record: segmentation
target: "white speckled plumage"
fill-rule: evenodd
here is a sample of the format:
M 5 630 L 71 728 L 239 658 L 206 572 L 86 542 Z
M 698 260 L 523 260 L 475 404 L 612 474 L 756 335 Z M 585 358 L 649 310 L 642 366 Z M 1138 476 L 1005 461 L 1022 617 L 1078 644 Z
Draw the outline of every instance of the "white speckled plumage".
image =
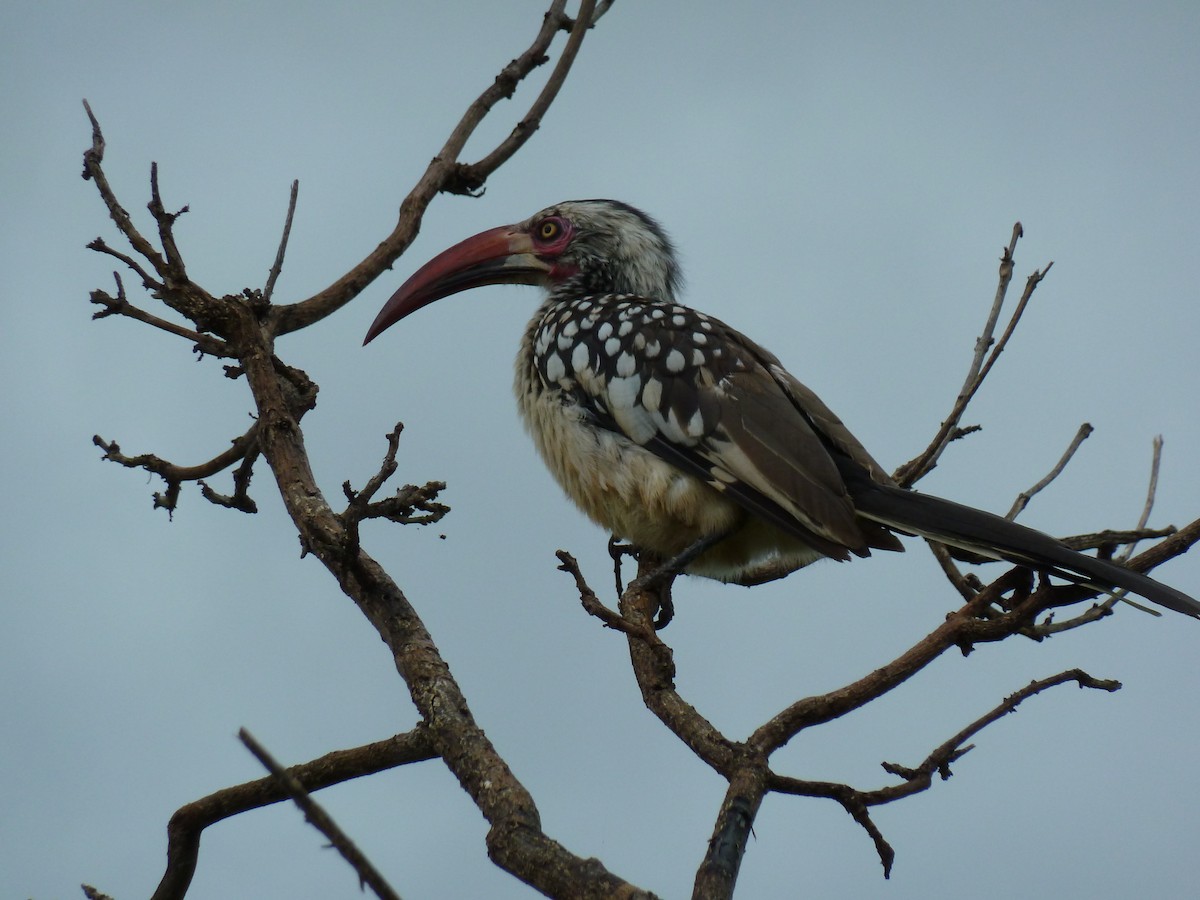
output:
M 840 513 L 818 521 L 778 492 L 772 480 L 730 437 L 722 418 L 727 408 L 740 402 L 729 377 L 770 378 L 756 354 L 773 358 L 725 325 L 675 302 L 677 275 L 669 242 L 641 214 L 602 202 L 584 202 L 556 206 L 539 214 L 569 217 L 580 233 L 608 234 L 611 226 L 588 232 L 589 215 L 611 216 L 635 234 L 639 263 L 620 267 L 611 260 L 632 258 L 628 249 L 603 245 L 583 251 L 605 261 L 598 274 L 586 270 L 553 289 L 528 325 L 517 358 L 514 387 L 522 417 L 540 455 L 565 492 L 589 517 L 620 537 L 665 556 L 677 554 L 705 535 L 728 531 L 733 533 L 689 566 L 690 573 L 747 583 L 786 573 L 826 555 L 868 554 L 871 544 L 899 548 L 889 534 L 857 519 L 830 464 L 814 488 L 830 495 L 818 505 L 840 507 Z M 752 515 L 729 488 L 746 486 L 787 510 L 801 525 L 789 532 Z M 689 472 L 662 456 L 663 445 L 692 453 L 696 463 Z M 570 355 L 570 367 L 562 366 L 550 346 Z M 810 530 L 821 542 L 821 551 L 800 536 Z M 788 403 L 777 387 L 767 402 Z M 585 293 L 591 287 L 604 288 L 604 293 Z

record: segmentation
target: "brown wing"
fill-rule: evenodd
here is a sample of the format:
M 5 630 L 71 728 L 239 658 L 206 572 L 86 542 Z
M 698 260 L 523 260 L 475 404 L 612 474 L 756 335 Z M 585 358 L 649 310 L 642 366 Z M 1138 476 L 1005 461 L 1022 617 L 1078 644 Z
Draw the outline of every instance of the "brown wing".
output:
M 708 482 L 752 513 L 801 538 L 835 559 L 868 554 L 870 547 L 901 548 L 892 534 L 859 518 L 832 454 L 841 453 L 875 473 L 882 471 L 839 420 L 810 391 L 785 372 L 773 356 L 721 322 L 681 306 L 627 297 L 592 298 L 565 340 L 558 333 L 569 319 L 545 319 L 538 346 L 558 349 L 558 359 L 540 367 L 546 379 L 575 397 L 602 423 L 683 470 Z

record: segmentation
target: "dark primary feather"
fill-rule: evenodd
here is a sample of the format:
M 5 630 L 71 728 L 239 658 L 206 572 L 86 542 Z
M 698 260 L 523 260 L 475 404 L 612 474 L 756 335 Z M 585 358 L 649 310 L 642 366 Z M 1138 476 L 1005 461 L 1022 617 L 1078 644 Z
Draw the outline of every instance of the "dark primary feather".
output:
M 1126 589 L 1166 608 L 1200 619 L 1200 603 L 1178 590 L 1125 567 L 1072 550 L 1053 537 L 991 513 L 941 498 L 889 485 L 880 485 L 863 478 L 854 478 L 850 483 L 856 506 L 862 514 L 894 527 L 991 558 L 1004 560 L 1050 573 L 1099 590 Z

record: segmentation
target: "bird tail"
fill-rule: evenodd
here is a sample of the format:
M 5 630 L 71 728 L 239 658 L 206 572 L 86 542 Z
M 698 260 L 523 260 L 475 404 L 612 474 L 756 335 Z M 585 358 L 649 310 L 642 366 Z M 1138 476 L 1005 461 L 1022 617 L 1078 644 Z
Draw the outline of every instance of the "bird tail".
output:
M 1125 589 L 1161 606 L 1200 619 L 1200 602 L 1178 590 L 1118 564 L 1074 551 L 1053 537 L 996 515 L 934 496 L 871 481 L 864 476 L 851 489 L 857 511 L 862 516 L 903 532 L 913 533 L 983 557 L 1004 560 L 1059 576 L 1097 590 Z

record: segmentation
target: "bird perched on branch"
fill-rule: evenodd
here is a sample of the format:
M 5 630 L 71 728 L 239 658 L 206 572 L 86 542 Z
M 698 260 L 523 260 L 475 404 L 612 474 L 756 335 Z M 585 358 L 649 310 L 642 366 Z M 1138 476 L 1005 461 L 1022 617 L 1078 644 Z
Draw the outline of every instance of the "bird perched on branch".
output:
M 1186 594 L 1124 567 L 1073 551 L 1052 537 L 980 510 L 899 487 L 819 398 L 789 373 L 775 356 L 728 325 L 676 301 L 679 271 L 671 243 L 656 221 L 631 206 L 607 199 L 561 202 L 519 223 L 487 230 L 448 249 L 423 266 L 389 299 L 368 331 L 364 344 L 407 315 L 441 297 L 499 282 L 542 286 L 548 294 L 525 329 L 516 362 L 514 387 L 523 420 L 547 466 L 571 499 L 594 521 L 635 545 L 667 560 L 687 553 L 686 573 L 751 585 L 782 576 L 823 557 L 840 560 L 869 556 L 872 549 L 903 550 L 895 532 L 920 535 L 986 558 L 1003 559 L 1104 590 L 1123 588 L 1165 607 L 1200 619 L 1200 603 Z

